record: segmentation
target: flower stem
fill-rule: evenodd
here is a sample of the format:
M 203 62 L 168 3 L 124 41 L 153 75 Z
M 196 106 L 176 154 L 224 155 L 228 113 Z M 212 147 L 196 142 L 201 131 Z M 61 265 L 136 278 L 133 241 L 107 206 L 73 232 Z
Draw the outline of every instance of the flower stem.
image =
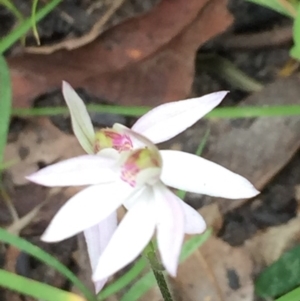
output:
M 161 293 L 164 301 L 173 301 L 173 298 L 168 287 L 168 286 L 167 282 L 163 273 L 164 268 L 162 266 L 157 257 L 153 243 L 151 241 L 144 251 L 144 254 L 146 258 L 147 258 L 152 270 Z

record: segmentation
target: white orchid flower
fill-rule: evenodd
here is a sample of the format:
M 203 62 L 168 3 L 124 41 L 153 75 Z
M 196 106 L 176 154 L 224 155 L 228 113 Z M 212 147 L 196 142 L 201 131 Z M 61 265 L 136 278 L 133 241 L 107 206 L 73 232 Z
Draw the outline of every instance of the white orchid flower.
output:
M 218 92 L 202 97 L 165 104 L 150 111 L 138 120 L 131 130 L 117 123 L 112 129 L 103 129 L 95 133 L 88 114 L 82 101 L 68 84 L 64 83 L 63 92 L 71 113 L 73 129 L 81 145 L 89 154 L 61 162 L 45 168 L 27 178 L 33 182 L 47 186 L 66 186 L 91 185 L 74 196 L 58 211 L 42 237 L 43 241 L 52 242 L 60 241 L 84 231 L 97 292 L 102 288 L 108 277 L 134 260 L 149 242 L 156 230 L 159 250 L 163 264 L 170 275 L 175 276 L 184 233 L 191 234 L 202 233 L 205 229 L 205 222 L 198 212 L 185 203 L 169 190 L 167 186 L 192 192 L 234 199 L 253 197 L 259 193 L 248 180 L 214 163 L 192 154 L 170 150 L 158 150 L 153 143 L 163 142 L 179 134 L 219 104 L 227 92 Z M 122 204 L 129 210 L 117 228 L 116 209 Z

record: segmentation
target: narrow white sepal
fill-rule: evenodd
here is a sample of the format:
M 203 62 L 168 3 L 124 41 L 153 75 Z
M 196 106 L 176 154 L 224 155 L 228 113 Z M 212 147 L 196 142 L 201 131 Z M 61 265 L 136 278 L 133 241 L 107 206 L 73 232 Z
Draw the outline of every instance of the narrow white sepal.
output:
M 117 183 L 108 183 L 91 186 L 81 191 L 74 196 L 65 204 L 63 206 L 54 217 L 43 235 L 41 240 L 48 242 L 55 242 L 63 240 L 81 232 L 97 224 L 114 212 L 129 196 L 133 190 L 128 184 L 121 181 Z
M 86 240 L 87 248 L 92 270 L 94 272 L 98 263 L 100 257 L 107 245 L 117 227 L 117 215 L 115 211 L 111 215 L 104 219 L 98 224 L 95 225 L 88 229 L 84 230 L 84 235 Z M 95 288 L 97 294 L 103 287 L 107 281 L 107 278 L 94 282 Z
M 99 260 L 96 270 L 93 276 L 93 280 L 96 281 L 103 279 L 110 276 L 124 267 L 136 259 L 148 243 L 153 235 L 155 228 L 155 214 L 153 206 L 153 195 L 149 187 L 141 197 L 141 198 L 127 213 L 121 222 Z
M 163 104 L 151 110 L 136 121 L 131 129 L 145 136 L 154 143 L 159 143 L 170 139 L 182 132 L 191 126 L 214 108 L 221 102 L 228 92 L 226 91 L 221 91 L 206 95 L 201 97 L 184 100 Z
M 174 277 L 176 276 L 179 257 L 184 237 L 184 213 L 181 204 L 180 205 L 181 200 L 166 187 L 162 183 L 158 183 L 153 187 L 154 193 L 154 198 L 156 206 L 157 224 L 157 238 L 158 246 L 161 256 L 162 262 L 169 274 Z
M 195 193 L 203 194 L 231 199 L 250 198 L 255 196 L 259 193 L 251 183 L 245 178 L 215 163 L 195 155 L 179 151 L 171 150 L 164 150 L 160 151 L 163 161 L 163 165 L 161 179 L 166 185 L 179 189 Z
M 92 154 L 93 152 L 93 146 L 95 135 L 94 129 L 89 115 L 86 108 L 85 104 L 72 87 L 67 82 L 63 81 L 62 88 L 63 95 L 70 111 L 73 130 L 76 137 L 83 148 L 86 152 Z
M 115 160 L 112 158 L 106 157 L 99 155 L 84 155 L 78 157 L 69 159 L 49 166 L 42 169 L 37 172 L 26 177 L 28 180 L 44 186 L 53 187 L 77 186 L 88 185 L 92 185 L 100 183 L 104 183 L 114 181 L 119 177 L 115 168 Z

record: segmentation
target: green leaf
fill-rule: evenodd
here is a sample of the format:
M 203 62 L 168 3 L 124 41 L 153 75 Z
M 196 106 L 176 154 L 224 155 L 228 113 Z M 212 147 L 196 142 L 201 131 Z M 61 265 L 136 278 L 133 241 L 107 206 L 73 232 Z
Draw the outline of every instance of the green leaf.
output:
M 293 18 L 294 16 L 293 12 L 295 12 L 297 8 L 297 1 L 286 1 L 287 5 L 288 6 L 285 6 L 283 5 L 284 1 L 276 0 L 247 0 L 247 1 L 258 4 L 259 5 L 264 6 L 278 12 L 279 13 L 289 17 Z M 290 8 L 286 7 L 289 6 Z
M 281 116 L 296 116 L 300 115 L 300 105 L 275 105 L 271 106 L 266 105 L 262 106 L 223 107 L 215 109 L 202 118 L 206 119 L 215 118 L 222 118 L 226 119 L 237 118 L 272 117 Z M 126 116 L 132 116 L 137 117 L 141 116 L 150 110 L 152 108 L 143 106 L 138 107 L 130 106 L 121 106 L 99 105 L 86 105 L 89 112 L 98 112 L 110 114 L 118 114 Z M 53 108 L 49 107 L 44 108 L 32 108 L 28 109 L 16 108 L 12 110 L 12 115 L 21 117 L 28 116 L 54 116 L 70 113 L 67 107 L 57 107 Z
M 82 297 L 73 293 L 68 292 L 37 281 L 33 280 L 8 272 L 4 270 L 0 269 L 0 286 L 16 291 L 19 293 L 26 295 L 45 301 L 83 301 L 86 300 Z
M 24 35 L 25 35 L 32 25 L 32 23 L 31 16 L 24 21 L 17 27 L 8 35 L 2 39 L 1 38 L 0 47 L 0 53 L 2 53 L 8 49 L 19 39 Z M 37 23 L 38 22 L 53 10 L 62 0 L 53 0 L 48 3 L 36 13 L 35 19 Z
M 133 301 L 138 300 L 142 296 L 152 287 L 156 284 L 156 281 L 152 271 L 150 271 L 138 280 L 136 282 L 122 297 L 120 301 Z M 183 262 L 185 260 L 195 251 L 210 237 L 212 232 L 211 230 L 207 230 L 207 231 L 200 235 L 196 235 L 194 236 L 184 243 L 181 254 L 180 258 L 180 262 Z
M 255 285 L 255 289 L 257 294 L 262 297 L 274 297 L 282 295 L 288 292 L 296 287 L 300 284 L 300 244 L 298 246 L 285 253 L 275 262 L 263 271 L 259 276 L 256 281 Z
M 300 299 L 300 287 L 298 288 L 297 288 L 293 290 L 288 293 L 277 299 L 275 300 L 278 301 L 299 301 Z
M 9 125 L 11 110 L 11 103 L 12 93 L 11 88 L 10 75 L 9 70 L 4 57 L 0 54 L 0 111 L 1 115 L 0 122 L 0 165 L 3 161 L 4 152 L 7 140 L 7 136 Z
M 92 301 L 96 300 L 96 298 L 86 286 L 70 271 L 67 267 L 62 264 L 55 258 L 49 254 L 38 247 L 23 239 L 17 236 L 11 234 L 4 229 L 0 228 L 0 241 L 2 241 L 16 247 L 21 250 L 27 253 L 40 260 L 46 264 L 52 267 L 58 271 L 73 283 L 82 292 L 86 299 Z
M 300 6 L 299 4 L 293 27 L 293 35 L 294 45 L 291 49 L 290 52 L 290 56 L 298 60 L 300 60 Z

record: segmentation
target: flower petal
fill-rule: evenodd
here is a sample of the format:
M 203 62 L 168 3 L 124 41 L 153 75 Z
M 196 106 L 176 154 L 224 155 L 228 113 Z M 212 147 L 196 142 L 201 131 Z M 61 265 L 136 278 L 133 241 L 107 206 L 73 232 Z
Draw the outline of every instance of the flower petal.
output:
M 232 199 L 249 198 L 256 196 L 259 192 L 255 188 L 247 179 L 217 164 L 195 155 L 179 151 L 167 150 L 160 151 L 163 160 L 163 164 L 161 178 L 166 185 L 179 189 L 191 192 Z
M 89 185 L 114 181 L 118 176 L 114 169 L 115 163 L 115 159 L 106 156 L 90 155 L 85 155 L 70 159 L 54 164 L 42 169 L 35 173 L 26 177 L 29 180 L 38 184 L 51 187 L 57 186 L 61 187 L 66 186 L 72 186 Z
M 67 82 L 63 81 L 62 91 L 66 102 L 70 111 L 72 123 L 73 131 L 82 147 L 87 153 L 93 153 L 93 146 L 95 135 L 94 129 L 89 115 L 87 111 L 84 103 L 75 91 Z
M 228 92 L 224 91 L 220 91 L 206 95 L 202 97 L 184 100 L 163 104 L 153 109 L 138 119 L 136 122 L 131 129 L 145 136 L 154 143 L 159 143 L 168 140 L 182 132 L 191 126 L 209 112 L 221 102 Z
M 115 211 L 111 215 L 104 219 L 98 224 L 91 227 L 85 230 L 84 231 L 89 256 L 92 269 L 92 272 L 94 272 L 96 268 L 98 261 L 100 257 L 107 245 L 115 230 L 117 226 L 117 215 Z M 97 293 L 102 289 L 108 279 L 106 278 L 95 282 L 95 289 Z
M 154 197 L 156 206 L 157 222 L 157 236 L 158 246 L 161 256 L 162 262 L 169 274 L 174 277 L 176 276 L 177 269 L 180 252 L 184 237 L 184 213 L 180 204 L 181 200 L 167 188 L 162 184 L 162 183 L 158 183 L 158 184 L 154 186 Z
M 93 280 L 96 281 L 110 276 L 124 267 L 134 260 L 142 251 L 150 240 L 155 230 L 155 215 L 153 203 L 152 201 L 153 195 L 151 188 L 148 188 L 137 203 L 129 210 L 121 222 L 99 260 L 97 268 L 93 276 Z
M 184 230 L 186 234 L 199 234 L 204 232 L 206 228 L 206 224 L 203 218 L 197 211 L 187 204 L 184 201 L 180 200 L 181 202 L 182 208 L 184 212 L 185 220 L 185 230 Z
M 133 192 L 133 188 L 126 183 L 120 181 L 116 183 L 109 183 L 91 186 L 81 191 L 74 196 L 65 204 L 63 206 L 54 217 L 42 237 L 42 240 L 49 242 L 54 242 L 63 240 L 72 236 L 98 223 L 107 217 L 115 211 L 129 195 Z

